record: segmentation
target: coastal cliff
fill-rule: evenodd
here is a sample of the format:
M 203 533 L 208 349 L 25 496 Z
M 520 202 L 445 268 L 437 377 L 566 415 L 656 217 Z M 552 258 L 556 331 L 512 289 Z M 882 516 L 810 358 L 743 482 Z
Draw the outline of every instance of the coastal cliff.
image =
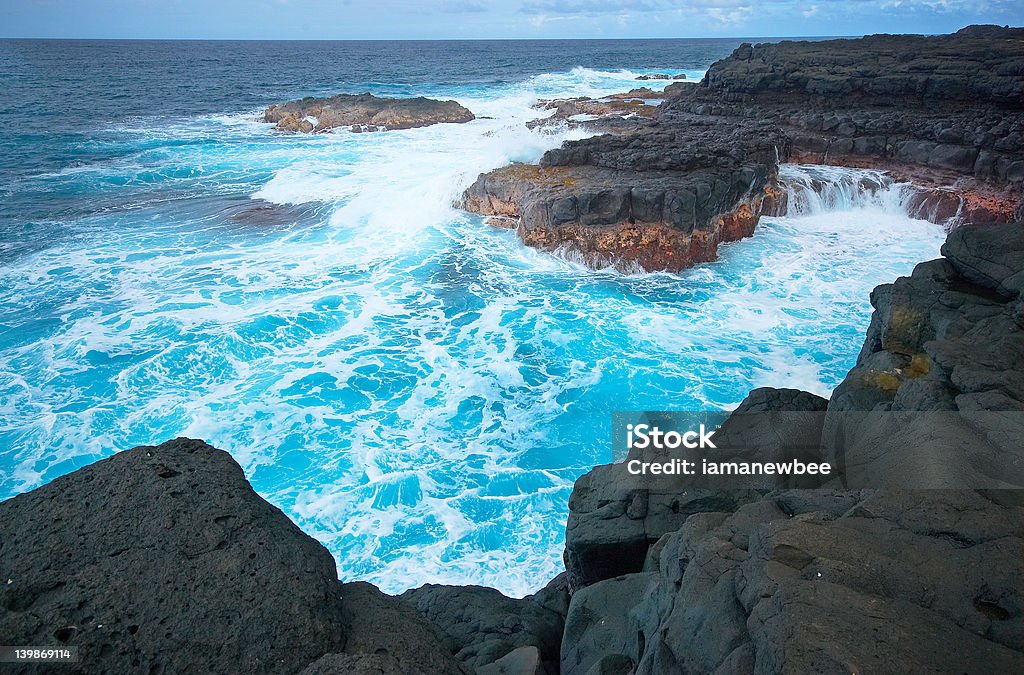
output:
M 472 212 L 507 219 L 526 244 L 599 267 L 611 265 L 623 270 L 674 271 L 715 258 L 718 243 L 751 235 L 760 216 L 786 213 L 785 194 L 777 179 L 780 162 L 819 163 L 885 170 L 897 179 L 918 186 L 909 206 L 911 215 L 952 226 L 964 222 L 1007 222 L 1020 219 L 1024 188 L 1024 29 L 974 26 L 948 36 L 872 36 L 861 39 L 742 46 L 710 68 L 701 84 L 677 83 L 666 89 L 665 100 L 648 119 L 636 116 L 625 126 L 617 116 L 592 123 L 596 129 L 613 132 L 565 144 L 543 155 L 539 167 L 517 164 L 482 175 L 464 194 L 459 205 Z
M 1024 671 L 1024 500 L 1018 491 L 938 490 L 644 490 L 625 480 L 621 464 L 597 467 L 577 481 L 569 504 L 564 573 L 530 598 L 512 599 L 483 587 L 427 586 L 390 598 L 367 583 L 340 583 L 330 553 L 252 491 L 232 457 L 199 441 L 180 439 L 115 455 L 0 504 L 0 633 L 11 644 L 69 645 L 80 648 L 81 662 L 63 672 L 105 672 L 430 673 L 825 673 L 880 672 L 992 673 Z M 1024 328 L 1020 281 L 1024 274 L 1024 224 L 963 227 L 950 235 L 942 259 L 920 264 L 913 274 L 872 293 L 875 311 L 859 362 L 829 400 L 794 390 L 755 389 L 739 409 L 824 411 L 823 442 L 836 434 L 835 417 L 853 410 L 1024 410 Z M 853 447 L 876 431 L 870 423 L 843 431 Z

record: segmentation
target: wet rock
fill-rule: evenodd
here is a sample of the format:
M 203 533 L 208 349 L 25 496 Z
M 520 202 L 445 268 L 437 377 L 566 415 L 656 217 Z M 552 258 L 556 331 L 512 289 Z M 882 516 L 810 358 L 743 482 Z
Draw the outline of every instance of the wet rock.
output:
M 921 185 L 922 190 L 910 200 L 911 213 L 951 227 L 966 222 L 1006 222 L 1017 218 L 1024 198 L 1024 86 L 1011 65 L 1024 57 L 1024 29 L 970 28 L 950 36 L 876 36 L 855 40 L 745 45 L 712 66 L 699 86 L 677 81 L 665 89 L 659 107 L 645 106 L 633 91 L 616 100 L 575 99 L 548 103 L 557 110 L 545 123 L 563 121 L 584 113 L 599 117 L 636 104 L 653 116 L 630 125 L 602 128 L 607 134 L 569 143 L 545 154 L 538 167 L 511 166 L 481 176 L 464 194 L 459 205 L 478 214 L 516 219 L 523 243 L 595 267 L 612 266 L 627 272 L 681 269 L 716 257 L 718 244 L 751 235 L 761 213 L 785 214 L 776 179 L 779 161 L 834 164 L 887 170 Z M 979 63 L 990 70 L 978 77 Z
M 540 166 L 514 165 L 481 176 L 462 196 L 461 207 L 481 215 L 518 218 L 518 236 L 528 245 L 574 257 L 594 267 L 613 266 L 623 270 L 678 270 L 716 257 L 718 244 L 751 235 L 759 217 L 764 189 L 774 177 L 774 156 L 783 139 L 772 126 L 752 122 L 749 128 L 720 129 L 705 122 L 703 128 L 697 123 L 684 135 L 655 123 L 637 135 L 608 135 L 568 143 L 544 155 Z
M 359 131 L 393 130 L 415 128 L 441 123 L 462 123 L 471 121 L 475 118 L 472 112 L 454 101 L 439 101 L 422 97 L 412 98 L 381 98 L 368 93 L 358 95 L 342 94 L 327 98 L 308 98 L 268 107 L 264 113 L 263 121 L 276 124 L 281 131 L 302 132 L 325 131 L 340 127 L 349 127 Z
M 687 75 L 683 74 L 672 75 L 660 73 L 658 74 L 646 74 L 638 76 L 634 79 L 641 81 L 658 80 L 685 80 Z

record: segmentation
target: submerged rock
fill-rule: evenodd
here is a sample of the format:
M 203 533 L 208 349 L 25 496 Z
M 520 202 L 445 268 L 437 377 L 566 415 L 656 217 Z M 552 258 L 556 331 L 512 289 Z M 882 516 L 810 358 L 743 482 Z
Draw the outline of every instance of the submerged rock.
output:
M 352 131 L 372 131 L 416 128 L 441 123 L 464 123 L 475 119 L 473 113 L 455 101 L 439 101 L 422 97 L 412 98 L 381 98 L 367 93 L 358 95 L 342 94 L 327 98 L 308 98 L 268 107 L 264 113 L 263 121 L 276 124 L 281 131 L 304 132 L 325 131 L 340 127 L 350 127 Z

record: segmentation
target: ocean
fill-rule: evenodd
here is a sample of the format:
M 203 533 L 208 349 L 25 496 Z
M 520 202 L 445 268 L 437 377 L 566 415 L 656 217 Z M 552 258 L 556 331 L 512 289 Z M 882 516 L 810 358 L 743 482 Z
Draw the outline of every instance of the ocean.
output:
M 568 497 L 575 478 L 610 458 L 611 413 L 616 410 L 723 410 L 734 406 L 755 386 L 789 386 L 827 395 L 853 365 L 870 318 L 869 291 L 938 255 L 943 228 L 907 217 L 896 201 L 838 191 L 829 199 L 809 199 L 798 214 L 762 220 L 754 237 L 722 247 L 720 259 L 677 275 L 598 272 L 522 246 L 513 234 L 453 208 L 452 201 L 482 172 L 515 161 L 532 161 L 583 130 L 527 130 L 538 98 L 601 95 L 668 82 L 635 80 L 641 74 L 670 73 L 697 79 L 741 40 L 416 42 L 288 42 L 0 41 L 0 398 L 0 500 L 124 449 L 181 436 L 200 437 L 234 455 L 255 489 L 333 552 L 342 580 L 363 579 L 393 593 L 428 582 L 489 585 L 516 596 L 535 590 L 560 571 Z M 264 107 L 296 97 L 368 92 L 379 95 L 454 98 L 478 115 L 473 123 L 380 133 L 283 135 L 257 120 Z M 824 170 L 838 182 L 848 171 Z M 815 169 L 789 167 L 797 177 Z

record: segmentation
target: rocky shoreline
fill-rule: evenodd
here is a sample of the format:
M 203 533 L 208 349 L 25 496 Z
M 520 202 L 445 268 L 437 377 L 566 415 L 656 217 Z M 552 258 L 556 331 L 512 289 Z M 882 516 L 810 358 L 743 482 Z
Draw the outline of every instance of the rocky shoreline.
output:
M 719 243 L 750 235 L 761 215 L 781 213 L 778 167 L 782 162 L 817 163 L 884 170 L 919 187 L 909 214 L 946 224 L 1019 221 L 1024 207 L 1024 30 L 975 25 L 948 36 L 873 36 L 856 40 L 743 45 L 727 58 L 713 64 L 701 84 L 678 82 L 666 89 L 664 103 L 624 124 L 612 108 L 591 126 L 611 133 L 568 143 L 543 155 L 539 167 L 511 166 L 482 175 L 464 194 L 459 205 L 473 213 L 510 219 L 524 243 L 599 267 L 611 265 L 626 271 L 675 271 L 714 258 Z
M 11 644 L 68 645 L 81 649 L 81 664 L 61 672 L 167 672 L 568 674 L 929 672 L 942 673 L 1022 672 L 1024 659 L 1024 494 L 1011 490 L 663 490 L 626 481 L 621 464 L 599 466 L 578 480 L 570 499 L 564 559 L 567 571 L 531 597 L 516 600 L 484 587 L 426 586 L 391 598 L 367 583 L 341 583 L 331 555 L 253 491 L 230 455 L 196 440 L 180 439 L 120 453 L 0 504 L 0 634 Z M 884 457 L 870 457 L 875 422 L 852 428 L 834 423 L 849 411 L 1024 411 L 1024 224 L 966 226 L 951 233 L 940 260 L 923 263 L 909 276 L 873 291 L 874 314 L 858 363 L 829 400 L 794 390 L 753 390 L 739 410 L 813 411 L 824 415 L 819 431 L 826 446 L 842 444 L 851 459 L 864 451 L 863 465 L 889 470 Z M 911 436 L 927 435 L 928 429 L 910 428 Z
M 463 198 L 468 209 L 514 220 L 524 241 L 544 249 L 574 251 L 588 263 L 675 270 L 714 257 L 718 244 L 751 234 L 760 215 L 779 208 L 779 164 L 788 159 L 855 162 L 936 180 L 920 207 L 938 218 L 947 213 L 932 202 L 950 194 L 959 200 L 955 216 L 979 220 L 951 231 L 939 260 L 922 262 L 911 275 L 874 289 L 872 320 L 856 365 L 828 400 L 796 389 L 759 389 L 748 394 L 739 411 L 805 411 L 821 417 L 814 433 L 829 452 L 895 488 L 902 478 L 891 457 L 876 453 L 879 436 L 919 440 L 906 446 L 944 476 L 950 489 L 667 490 L 626 480 L 621 464 L 598 466 L 578 480 L 570 497 L 564 556 L 566 571 L 525 599 L 508 598 L 492 588 L 427 585 L 393 598 L 366 583 L 340 581 L 330 553 L 254 492 L 230 454 L 189 438 L 127 450 L 0 504 L 0 636 L 6 644 L 75 646 L 81 651 L 79 664 L 10 666 L 11 672 L 177 672 L 600 675 L 680 673 L 1024 673 L 1024 492 L 971 489 L 961 459 L 936 452 L 935 435 L 977 434 L 968 413 L 991 411 L 1008 416 L 1024 412 L 1024 228 L 1020 215 L 1022 31 L 982 27 L 941 38 L 871 38 L 834 44 L 746 46 L 713 67 L 703 85 L 673 85 L 678 93 L 652 118 L 613 124 L 616 133 L 564 145 L 534 166 L 516 165 L 482 176 Z M 895 427 L 849 413 L 948 413 L 952 425 L 936 430 L 904 416 Z M 1021 439 L 982 429 L 993 452 Z M 888 111 L 881 106 L 896 90 L 916 93 Z M 870 142 L 873 120 L 884 120 L 884 144 Z M 972 82 L 963 81 L 964 69 L 988 68 Z

